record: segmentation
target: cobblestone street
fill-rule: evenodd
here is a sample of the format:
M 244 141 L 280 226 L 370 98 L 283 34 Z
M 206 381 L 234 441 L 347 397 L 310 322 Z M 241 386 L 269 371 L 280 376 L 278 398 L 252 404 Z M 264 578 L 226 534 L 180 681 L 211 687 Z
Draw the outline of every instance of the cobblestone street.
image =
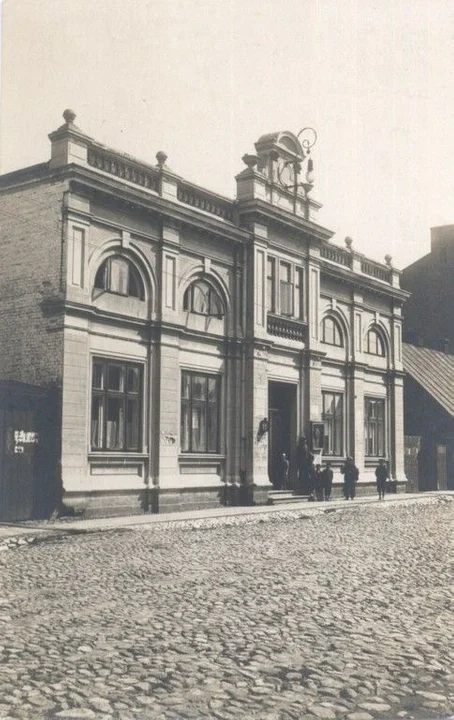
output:
M 445 718 L 453 711 L 454 688 L 450 562 L 453 501 L 443 497 L 406 502 L 348 506 L 308 518 L 304 512 L 163 524 L 61 538 L 1 553 L 0 576 L 0 718 L 104 718 L 133 719 L 224 718 L 358 720 L 401 718 Z

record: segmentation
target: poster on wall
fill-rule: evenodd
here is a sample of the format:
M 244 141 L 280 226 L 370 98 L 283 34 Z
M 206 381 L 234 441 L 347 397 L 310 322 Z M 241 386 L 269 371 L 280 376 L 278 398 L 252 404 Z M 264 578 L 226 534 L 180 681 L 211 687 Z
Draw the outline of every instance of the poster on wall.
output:
M 311 448 L 313 453 L 320 453 L 323 451 L 324 441 L 324 422 L 310 422 L 310 434 Z

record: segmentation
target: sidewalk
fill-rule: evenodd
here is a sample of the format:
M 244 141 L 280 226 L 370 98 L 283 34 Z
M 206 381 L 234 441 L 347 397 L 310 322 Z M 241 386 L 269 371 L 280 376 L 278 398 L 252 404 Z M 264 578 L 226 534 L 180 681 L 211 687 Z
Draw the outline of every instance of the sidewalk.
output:
M 126 528 L 163 523 L 176 523 L 185 521 L 235 517 L 240 516 L 254 516 L 258 514 L 289 513 L 289 512 L 302 513 L 309 516 L 330 510 L 377 503 L 396 504 L 406 501 L 422 501 L 429 498 L 447 496 L 454 498 L 454 491 L 424 492 L 423 493 L 387 495 L 384 501 L 379 501 L 376 496 L 359 497 L 352 501 L 337 499 L 327 502 L 299 502 L 276 505 L 264 505 L 248 507 L 221 507 L 199 510 L 159 514 L 147 514 L 101 518 L 84 519 L 72 519 L 37 522 L 29 521 L 14 523 L 0 523 L 0 544 L 9 538 L 15 537 L 73 534 L 80 534 L 96 532 L 120 528 Z

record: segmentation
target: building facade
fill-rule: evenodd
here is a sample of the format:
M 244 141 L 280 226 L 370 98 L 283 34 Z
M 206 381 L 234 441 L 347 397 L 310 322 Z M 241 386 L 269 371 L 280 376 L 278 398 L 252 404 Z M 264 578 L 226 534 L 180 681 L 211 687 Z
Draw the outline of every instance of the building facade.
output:
M 404 330 L 404 338 L 410 343 L 446 352 L 454 352 L 454 286 L 452 279 L 454 272 L 454 224 L 431 228 L 431 248 L 429 253 L 405 268 L 402 272 L 402 287 L 411 293 L 405 307 Z
M 452 279 L 454 275 L 454 224 L 431 228 L 431 248 L 429 253 L 404 269 L 402 273 L 402 286 L 412 294 L 405 306 L 403 330 L 405 343 L 403 353 L 406 375 L 404 389 L 405 421 L 405 435 L 417 439 L 419 448 L 417 459 L 417 487 L 421 490 L 433 490 L 454 489 L 454 354 L 454 287 Z
M 315 221 L 320 205 L 310 197 L 311 182 L 300 183 L 299 167 L 306 154 L 297 137 L 287 131 L 263 136 L 256 143 L 256 154 L 243 156 L 246 167 L 237 175 L 237 199 L 227 199 L 182 179 L 168 168 L 164 152 L 157 153 L 157 165 L 148 165 L 104 146 L 84 134 L 75 124 L 74 112 L 64 111 L 65 123 L 51 135 L 51 161 L 0 177 L 0 378 L 58 389 L 60 402 L 56 441 L 60 456 L 57 483 L 63 483 L 65 505 L 92 513 L 139 512 L 144 509 L 166 510 L 214 505 L 239 497 L 264 503 L 276 480 L 278 455 L 285 451 L 290 459 L 290 480 L 296 485 L 296 449 L 299 436 L 307 435 L 316 453 L 333 464 L 336 486 L 342 481 L 339 470 L 347 455 L 352 455 L 360 471 L 359 492 L 371 491 L 378 457 L 385 457 L 400 488 L 404 485 L 402 326 L 402 307 L 407 295 L 400 287 L 400 274 L 390 263 L 373 262 L 354 250 L 348 237 L 344 248 L 331 243 L 332 233 Z

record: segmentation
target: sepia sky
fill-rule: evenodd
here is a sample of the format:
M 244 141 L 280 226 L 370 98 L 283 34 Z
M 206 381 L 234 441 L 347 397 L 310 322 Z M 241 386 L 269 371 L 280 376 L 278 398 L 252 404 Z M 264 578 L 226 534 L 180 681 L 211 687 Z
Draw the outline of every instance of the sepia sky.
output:
M 454 223 L 454 0 L 2 0 L 1 173 L 49 159 L 48 133 L 62 124 L 61 111 L 70 106 L 77 114 L 76 125 L 99 141 L 154 164 L 156 151 L 163 149 L 174 172 L 231 198 L 235 192 L 235 175 L 245 167 L 241 160 L 261 134 L 277 130 L 297 132 L 304 126 L 314 126 L 319 136 L 312 153 L 317 180 L 312 195 L 324 204 L 318 222 L 336 232 L 334 241 L 342 244 L 346 235 L 353 236 L 355 249 L 381 261 L 388 251 L 397 267 L 404 267 L 429 251 L 431 226 Z

